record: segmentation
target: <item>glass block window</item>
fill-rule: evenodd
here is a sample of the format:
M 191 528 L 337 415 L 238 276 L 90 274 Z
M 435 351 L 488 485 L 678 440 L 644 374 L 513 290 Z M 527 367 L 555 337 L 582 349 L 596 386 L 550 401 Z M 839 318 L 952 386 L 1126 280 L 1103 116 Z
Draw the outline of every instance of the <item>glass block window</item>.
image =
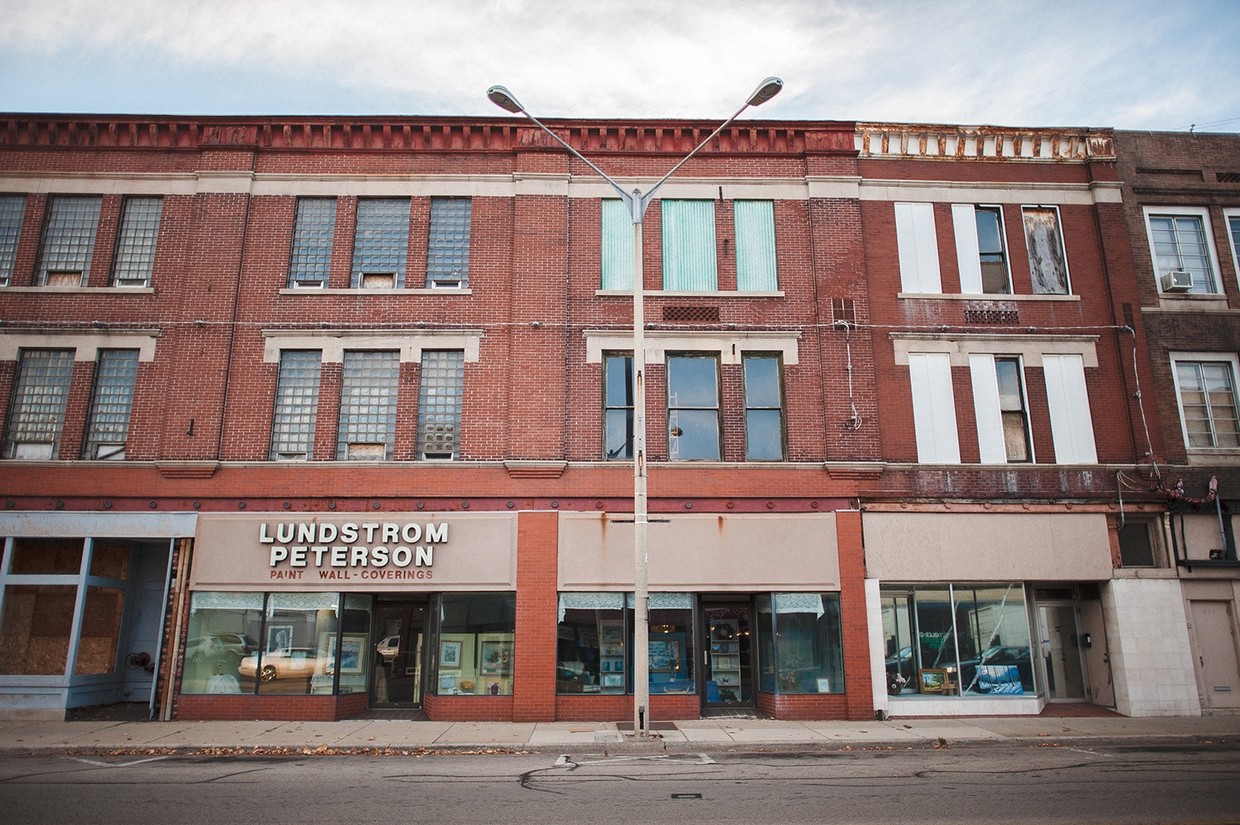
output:
M 26 350 L 20 354 L 17 377 L 7 423 L 4 450 L 4 458 L 47 460 L 55 458 L 63 425 L 74 360 L 74 350 Z
M 101 197 L 56 197 L 50 201 L 36 278 L 37 285 L 56 286 L 84 286 L 87 282 L 100 215 Z
M 774 211 L 772 201 L 736 201 L 734 205 L 734 215 L 736 242 L 737 286 L 738 291 L 773 291 L 777 290 Z
M 601 288 L 605 290 L 632 290 L 634 230 L 631 214 L 622 200 L 614 198 L 601 200 L 601 242 L 602 266 Z
M 669 460 L 719 460 L 721 455 L 720 440 L 718 358 L 713 356 L 684 355 L 667 357 L 667 374 L 668 454 Z
M 131 286 L 142 287 L 150 285 L 162 208 L 162 199 L 158 197 L 126 198 L 123 205 L 113 272 L 113 285 L 118 286 Z
M 634 403 L 633 398 L 633 360 L 630 354 L 610 353 L 604 356 L 604 440 L 605 460 L 624 460 L 633 458 Z
M 431 202 L 427 265 L 427 286 L 464 287 L 468 285 L 470 234 L 472 203 L 469 199 L 457 198 L 434 198 Z
M 399 374 L 399 353 L 395 351 L 346 351 L 344 355 L 338 436 L 337 458 L 341 460 L 391 460 L 394 444 Z
M 304 198 L 298 200 L 290 260 L 289 287 L 326 287 L 329 280 L 336 216 L 336 200 L 332 198 Z
M 90 417 L 88 423 L 84 458 L 100 460 L 124 460 L 125 449 L 137 372 L 138 350 L 100 350 L 97 364 Z
M 783 417 L 780 360 L 779 355 L 746 355 L 743 360 L 745 405 L 746 451 L 746 460 L 767 461 L 777 461 L 784 459 L 783 440 Z
M 713 291 L 717 289 L 717 279 L 714 202 L 707 200 L 662 200 L 661 207 L 663 250 L 663 289 L 671 291 Z
M 307 460 L 312 456 L 319 394 L 321 351 L 282 351 L 277 382 L 270 456 L 271 460 Z
M 458 459 L 460 454 L 459 436 L 462 406 L 464 353 L 460 350 L 423 351 L 418 418 L 418 455 L 425 459 Z
M 404 284 L 407 256 L 410 205 L 408 199 L 371 199 L 358 201 L 353 257 L 352 288 L 402 288 Z
M 0 196 L 0 286 L 10 285 L 16 254 L 17 246 L 25 205 L 25 197 L 17 195 Z

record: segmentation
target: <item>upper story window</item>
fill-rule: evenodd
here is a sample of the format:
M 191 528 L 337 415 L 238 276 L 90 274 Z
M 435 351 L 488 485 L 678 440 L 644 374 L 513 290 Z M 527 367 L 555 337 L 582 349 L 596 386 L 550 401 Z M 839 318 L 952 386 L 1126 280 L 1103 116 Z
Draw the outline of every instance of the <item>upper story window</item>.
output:
M 364 199 L 358 201 L 351 287 L 363 289 L 380 289 L 403 288 L 405 283 L 410 213 L 410 201 L 406 198 Z
M 333 198 L 302 198 L 297 201 L 296 215 L 291 253 L 288 284 L 290 288 L 324 288 L 328 286 L 333 248 L 337 201 Z
M 124 460 L 139 358 L 139 350 L 105 350 L 98 352 L 90 416 L 88 421 L 83 458 L 90 460 Z
M 981 206 L 969 204 L 954 204 L 952 208 L 962 294 L 1012 294 L 1001 208 L 994 206 Z
M 608 460 L 633 459 L 634 406 L 633 401 L 633 359 L 630 353 L 606 353 L 603 357 L 603 370 L 604 388 L 603 392 L 604 420 L 604 458 Z
M 112 281 L 114 286 L 131 287 L 145 287 L 150 286 L 162 208 L 162 199 L 158 197 L 127 197 L 123 204 L 113 268 Z
M 912 293 L 938 294 L 942 291 L 933 203 L 908 203 L 896 202 L 894 206 L 902 292 Z
M 737 275 L 737 290 L 742 291 L 775 291 L 778 287 L 776 267 L 776 251 L 774 205 L 772 201 L 747 201 L 739 200 L 734 202 L 734 222 Z
M 2 195 L 0 199 L 0 286 L 8 286 L 11 281 L 22 220 L 24 215 L 25 197 L 18 195 Z
M 317 417 L 322 353 L 316 350 L 289 350 L 280 352 L 280 359 L 273 418 L 270 456 L 271 460 L 307 460 L 312 457 Z
M 49 460 L 56 458 L 63 426 L 74 361 L 74 350 L 36 350 L 22 350 L 19 357 L 16 381 L 5 432 L 4 457 L 12 459 Z
M 1186 354 L 1172 357 L 1183 433 L 1188 448 L 1240 448 L 1240 410 L 1237 406 L 1236 387 L 1237 359 L 1232 355 Z
M 719 358 L 713 355 L 678 355 L 667 357 L 668 456 L 670 460 L 719 460 L 721 456 L 720 434 Z
M 1230 209 L 1224 211 L 1228 226 L 1228 235 L 1231 247 L 1233 267 L 1239 278 L 1240 276 L 1240 209 Z
M 1058 210 L 1054 207 L 1038 206 L 1025 206 L 1022 210 L 1026 244 L 1034 294 L 1070 294 L 1067 264 L 1060 227 Z
M 617 198 L 601 200 L 601 267 L 602 271 L 601 288 L 605 290 L 632 290 L 634 230 L 631 214 L 623 201 Z
M 665 200 L 661 201 L 663 259 L 663 289 L 670 291 L 717 291 L 717 275 L 714 200 Z
M 1222 291 L 1216 275 L 1217 269 L 1208 216 L 1206 209 L 1146 207 L 1145 214 L 1155 274 L 1160 292 L 1173 293 L 1215 294 Z
M 970 361 L 982 463 L 1032 462 L 1032 448 L 1029 417 L 1020 358 L 972 355 Z
M 746 459 L 753 461 L 778 461 L 784 459 L 784 420 L 780 357 L 776 354 L 748 354 L 743 357 L 743 375 L 745 406 L 745 439 Z
M 468 281 L 472 207 L 472 201 L 466 198 L 433 198 L 431 204 L 427 259 L 427 287 L 468 287 Z
M 89 275 L 101 209 L 101 197 L 55 197 L 50 200 L 35 284 L 42 286 L 85 286 Z
M 337 448 L 337 460 L 383 461 L 392 459 L 394 446 L 399 372 L 399 351 L 345 351 L 343 355 L 343 368 Z
M 424 459 L 458 459 L 460 455 L 460 433 L 463 391 L 464 352 L 460 350 L 425 350 L 423 353 L 419 396 L 417 441 L 418 456 Z

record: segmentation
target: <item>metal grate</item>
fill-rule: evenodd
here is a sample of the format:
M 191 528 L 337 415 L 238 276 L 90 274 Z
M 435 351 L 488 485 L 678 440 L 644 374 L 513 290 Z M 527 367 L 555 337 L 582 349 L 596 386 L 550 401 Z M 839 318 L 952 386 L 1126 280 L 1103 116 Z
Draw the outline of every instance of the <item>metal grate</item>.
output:
M 700 323 L 718 323 L 720 319 L 720 312 L 718 307 L 706 306 L 665 306 L 663 310 L 663 320 L 669 322 Z
M 432 198 L 431 207 L 427 265 L 427 286 L 467 286 L 472 205 L 470 199 L 456 198 Z
M 74 359 L 74 350 L 29 350 L 21 353 L 13 401 L 6 430 L 5 457 L 12 458 L 50 459 L 55 457 L 57 444 L 62 430 Z
M 38 285 L 65 284 L 85 285 L 89 272 L 100 214 L 101 197 L 58 197 L 51 200 L 44 235 L 37 279 Z
M 966 308 L 964 313 L 966 324 L 977 325 L 1019 325 L 1020 321 L 1019 311 L 1012 309 L 987 308 Z
M 24 212 L 25 198 L 19 195 L 0 196 L 0 286 L 8 286 L 11 280 L 16 254 L 17 244 Z
M 842 322 L 850 324 L 856 324 L 856 309 L 854 299 L 842 298 L 832 298 L 832 320 L 835 322 Z
M 113 284 L 119 286 L 148 286 L 151 280 L 162 207 L 162 198 L 156 197 L 127 198 L 123 207 L 113 271 Z
M 459 432 L 462 406 L 464 353 L 460 350 L 432 351 L 423 351 L 418 419 L 418 453 L 422 459 L 459 459 Z
M 409 220 L 409 199 L 374 199 L 359 201 L 353 255 L 352 288 L 362 288 L 367 275 L 392 276 L 389 286 L 403 288 L 406 268 Z
M 311 458 L 313 450 L 320 382 L 321 351 L 283 351 L 281 353 L 273 419 L 270 458 L 274 460 L 294 460 Z
M 378 460 L 379 456 L 373 451 L 376 446 L 381 447 L 382 459 L 391 459 L 394 441 L 399 370 L 399 353 L 395 351 L 347 351 L 344 353 L 337 454 L 338 460 L 347 460 L 350 456 Z
M 1217 182 L 1226 183 L 1240 183 L 1240 172 L 1230 171 L 1228 172 L 1216 172 L 1216 178 Z
M 326 287 L 329 280 L 336 216 L 336 200 L 331 198 L 306 198 L 298 200 L 290 262 L 289 287 Z
M 84 457 L 88 459 L 124 460 L 125 450 L 138 363 L 138 350 L 100 350 L 96 371 L 95 383 Z

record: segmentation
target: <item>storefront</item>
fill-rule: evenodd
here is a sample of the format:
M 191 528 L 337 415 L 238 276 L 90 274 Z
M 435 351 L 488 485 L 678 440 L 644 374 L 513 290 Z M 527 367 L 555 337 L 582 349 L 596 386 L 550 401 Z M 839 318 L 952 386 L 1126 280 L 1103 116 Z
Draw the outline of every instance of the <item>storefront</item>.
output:
M 10 511 L 0 515 L 3 556 L 0 566 L 0 714 L 62 717 L 67 709 L 122 702 L 144 703 L 152 716 L 156 715 L 157 681 L 165 671 L 163 637 L 174 559 L 180 539 L 194 534 L 195 514 L 55 513 Z

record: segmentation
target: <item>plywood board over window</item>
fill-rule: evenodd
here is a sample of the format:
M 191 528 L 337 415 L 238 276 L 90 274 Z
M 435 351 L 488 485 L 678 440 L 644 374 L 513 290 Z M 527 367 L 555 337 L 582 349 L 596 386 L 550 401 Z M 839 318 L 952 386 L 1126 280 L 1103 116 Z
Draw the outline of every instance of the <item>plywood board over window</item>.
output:
M 1058 213 L 1054 207 L 1039 207 L 1023 207 L 1022 212 L 1032 283 L 1033 294 L 1070 294 L 1067 265 Z

